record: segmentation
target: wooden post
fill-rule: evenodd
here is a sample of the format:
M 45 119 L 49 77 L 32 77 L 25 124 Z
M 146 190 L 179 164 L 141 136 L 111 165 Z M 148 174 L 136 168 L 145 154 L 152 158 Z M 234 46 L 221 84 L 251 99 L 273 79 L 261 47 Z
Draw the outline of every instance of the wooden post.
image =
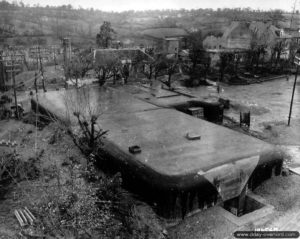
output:
M 35 72 L 34 85 L 36 93 L 37 94 L 38 93 L 37 82 L 37 72 Z
M 37 65 L 37 70 L 39 70 L 39 58 L 37 52 L 35 52 Z M 38 51 L 39 47 L 38 45 L 35 49 L 37 50 L 35 51 Z
M 288 126 L 290 126 L 290 122 L 292 111 L 294 96 L 296 84 L 298 72 L 299 65 L 297 64 L 296 70 L 294 83 L 293 88 L 291 101 L 290 106 L 290 108 L 288 122 Z

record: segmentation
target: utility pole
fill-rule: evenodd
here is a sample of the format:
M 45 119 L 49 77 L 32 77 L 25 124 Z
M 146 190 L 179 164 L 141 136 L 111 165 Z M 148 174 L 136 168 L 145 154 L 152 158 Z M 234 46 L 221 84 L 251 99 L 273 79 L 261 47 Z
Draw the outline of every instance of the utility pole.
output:
M 11 73 L 11 76 L 13 80 L 13 88 L 14 94 L 15 108 L 16 112 L 15 113 L 17 119 L 19 119 L 19 113 L 17 97 L 16 90 L 15 73 L 19 71 L 14 67 L 16 66 L 13 58 L 11 55 L 11 70 L 8 70 L 6 71 Z
M 57 45 L 52 45 L 51 48 L 51 54 L 53 54 L 53 58 L 55 67 L 56 70 L 57 64 L 57 58 L 56 57 L 58 49 L 59 49 Z
M 297 1 L 298 0 L 295 0 L 294 3 L 292 13 L 290 24 L 290 30 L 292 27 L 292 25 L 294 17 L 296 7 Z
M 56 71 L 57 60 L 56 62 L 56 48 L 57 47 L 53 46 L 51 48 L 53 55 L 53 57 L 55 68 Z
M 0 58 L 1 64 L 1 74 L 0 87 L 1 92 L 2 90 L 5 91 L 5 72 L 4 61 L 2 59 L 2 53 L 1 55 L 1 60 Z
M 69 61 L 71 57 L 71 53 L 70 40 L 69 38 L 63 38 L 63 43 L 62 41 L 63 45 L 64 55 L 64 65 L 65 77 L 66 81 L 68 80 L 68 76 L 69 76 L 68 72 L 69 66 Z
M 38 53 L 40 64 L 40 70 L 41 74 L 42 82 L 43 91 L 46 92 L 44 78 L 44 74 L 42 60 L 40 52 L 40 48 L 38 45 Z
M 36 95 L 38 93 L 37 80 L 37 72 L 35 72 L 34 83 L 34 88 L 35 86 Z
M 37 66 L 37 70 L 39 70 L 39 61 L 38 54 L 36 54 L 36 60 Z M 37 48 L 36 49 L 37 51 Z
M 298 74 L 298 70 L 300 63 L 300 57 L 296 56 L 295 55 L 295 59 L 294 63 L 296 64 L 296 69 L 295 78 L 293 86 L 292 96 L 290 106 L 290 108 L 288 120 L 288 126 L 290 126 L 290 123 L 292 111 L 294 96 L 296 85 L 297 78 Z
M 42 49 L 43 50 L 41 54 L 41 50 L 40 46 L 39 45 L 32 48 L 30 49 L 32 53 L 35 57 L 37 62 L 37 71 L 38 69 L 41 73 L 43 91 L 46 92 L 44 77 L 44 72 L 42 58 L 43 57 L 46 55 L 48 55 L 48 50 L 47 52 L 45 48 Z
M 11 78 L 13 82 L 14 99 L 15 103 L 16 117 L 18 120 L 20 116 L 19 114 L 19 111 L 17 97 L 16 88 L 15 73 L 19 72 L 21 70 L 14 67 L 19 66 L 21 65 L 15 63 L 16 57 L 24 57 L 23 54 L 17 54 L 14 52 L 10 54 L 10 56 L 6 56 L 10 58 L 8 59 L 4 59 L 3 56 L 1 61 L 3 66 L 4 71 L 8 73 L 11 73 Z M 9 70 L 4 68 L 6 67 L 11 67 L 11 69 Z M 9 64 L 9 65 L 7 64 L 8 62 Z M 4 65 L 5 63 L 5 67 Z

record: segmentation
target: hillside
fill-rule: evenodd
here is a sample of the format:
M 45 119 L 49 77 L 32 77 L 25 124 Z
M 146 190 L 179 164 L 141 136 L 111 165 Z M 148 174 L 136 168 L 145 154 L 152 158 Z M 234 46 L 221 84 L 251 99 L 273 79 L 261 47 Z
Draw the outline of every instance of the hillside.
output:
M 57 44 L 62 37 L 71 36 L 75 43 L 80 44 L 89 45 L 94 44 L 96 35 L 103 21 L 109 21 L 117 33 L 117 39 L 129 42 L 139 38 L 142 31 L 149 28 L 162 27 L 181 27 L 189 32 L 201 30 L 204 35 L 210 34 L 217 35 L 223 33 L 233 20 L 244 21 L 248 21 L 259 20 L 266 21 L 270 20 L 283 27 L 289 26 L 291 14 L 279 11 L 266 12 L 248 9 L 219 9 L 215 11 L 211 9 L 183 10 L 174 10 L 128 11 L 119 13 L 117 12 L 105 12 L 100 10 L 88 9 L 73 9 L 71 5 L 65 5 L 58 7 L 33 7 L 25 6 L 21 2 L 17 4 L 13 4 L 3 1 L 0 4 L 0 44 L 19 45 L 29 45 L 36 44 L 38 39 L 40 44 Z M 294 25 L 299 25 L 299 15 L 294 15 Z

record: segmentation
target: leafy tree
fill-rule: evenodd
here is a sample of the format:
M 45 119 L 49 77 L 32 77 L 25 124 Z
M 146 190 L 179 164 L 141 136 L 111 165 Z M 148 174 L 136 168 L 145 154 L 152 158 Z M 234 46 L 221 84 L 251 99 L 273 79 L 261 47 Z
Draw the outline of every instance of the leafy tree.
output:
M 104 48 L 108 48 L 112 39 L 113 39 L 112 36 L 115 32 L 113 28 L 111 27 L 111 23 L 107 21 L 104 21 L 100 28 L 100 32 L 97 34 L 96 39 L 96 44 L 100 47 Z
M 201 31 L 199 31 L 191 33 L 188 39 L 190 46 L 190 52 L 189 56 L 192 63 L 192 66 L 194 70 L 195 68 L 197 63 L 199 63 L 203 57 L 203 46 L 202 41 L 203 43 L 203 37 Z

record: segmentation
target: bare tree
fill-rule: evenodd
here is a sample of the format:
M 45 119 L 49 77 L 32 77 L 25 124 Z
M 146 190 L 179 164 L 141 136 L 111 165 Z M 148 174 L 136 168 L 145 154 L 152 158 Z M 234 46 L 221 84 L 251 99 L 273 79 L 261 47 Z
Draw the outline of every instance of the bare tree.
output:
M 106 81 L 112 77 L 113 77 L 114 83 L 115 83 L 118 72 L 121 71 L 121 67 L 122 65 L 119 59 L 115 56 L 111 56 L 106 58 L 101 62 L 96 62 L 94 63 L 94 67 L 96 74 L 96 76 L 99 81 L 100 86 L 103 86 L 106 82 Z
M 101 129 L 97 123 L 98 118 L 101 114 L 101 107 L 100 103 L 96 100 L 92 100 L 95 96 L 89 87 L 83 87 L 79 89 L 72 91 L 68 91 L 65 95 L 65 103 L 67 111 L 67 116 L 70 124 L 75 121 L 76 125 L 75 130 L 72 130 L 73 136 L 78 135 L 74 139 L 76 144 L 86 153 L 90 153 L 94 151 L 98 143 L 101 143 L 101 139 L 108 132 Z
M 224 75 L 226 70 L 230 64 L 232 61 L 233 63 L 233 54 L 229 52 L 222 52 L 220 55 L 219 69 L 220 71 L 220 81 L 222 82 L 224 78 Z
M 178 70 L 179 63 L 178 63 L 177 59 L 171 58 L 166 58 L 165 56 L 161 56 L 156 59 L 154 67 L 154 76 L 156 80 L 158 76 L 166 75 L 168 76 L 167 81 L 163 81 L 161 82 L 165 84 L 169 87 L 171 87 L 172 79 L 172 77 Z
M 70 79 L 75 79 L 75 82 L 77 88 L 78 86 L 78 79 L 82 79 L 86 74 L 88 71 L 92 69 L 92 59 L 87 50 L 84 51 L 79 53 L 74 57 L 72 59 L 68 67 L 68 75 Z

